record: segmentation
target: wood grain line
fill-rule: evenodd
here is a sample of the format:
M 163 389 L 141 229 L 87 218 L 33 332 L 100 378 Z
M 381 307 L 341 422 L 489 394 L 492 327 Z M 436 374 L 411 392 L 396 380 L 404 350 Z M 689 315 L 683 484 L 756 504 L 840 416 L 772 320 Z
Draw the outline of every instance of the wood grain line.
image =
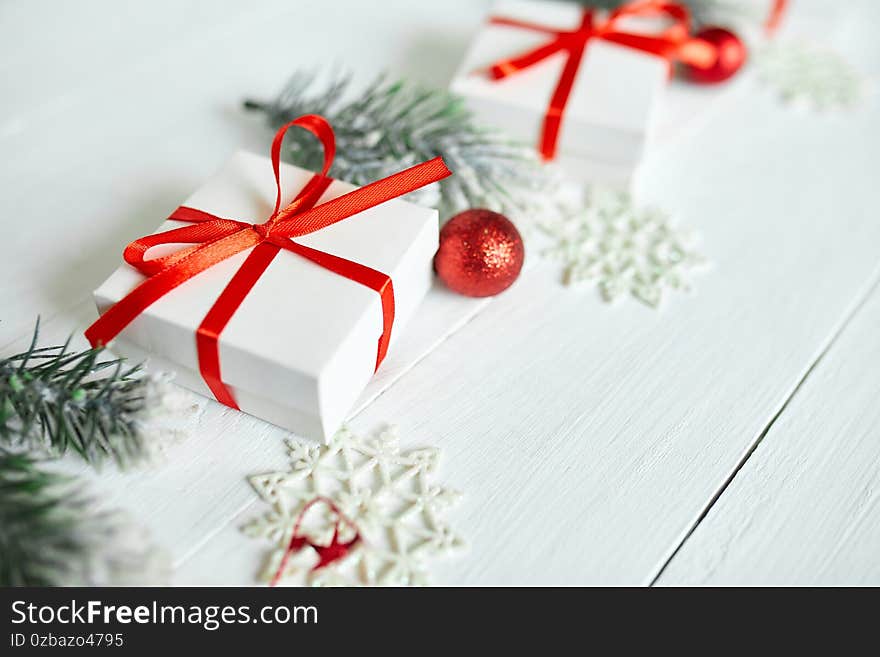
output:
M 880 286 L 880 270 L 878 270 L 865 292 L 858 296 L 852 308 L 846 314 L 827 342 L 796 384 L 739 462 L 717 491 L 710 499 L 695 521 L 649 581 L 649 586 L 655 586 L 668 567 L 697 529 L 749 460 L 808 379 L 842 335 Z

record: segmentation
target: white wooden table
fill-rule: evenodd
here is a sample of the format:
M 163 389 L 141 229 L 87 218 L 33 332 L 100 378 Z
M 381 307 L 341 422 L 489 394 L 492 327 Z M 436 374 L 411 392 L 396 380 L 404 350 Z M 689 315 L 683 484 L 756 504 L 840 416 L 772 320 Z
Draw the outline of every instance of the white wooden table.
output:
M 485 304 L 437 292 L 436 312 L 407 333 L 406 358 L 391 359 L 350 423 L 364 432 L 389 421 L 399 426 L 404 447 L 439 445 L 444 456 L 438 479 L 466 493 L 452 516 L 454 525 L 470 542 L 470 552 L 434 567 L 435 582 L 494 584 L 880 584 L 880 240 L 877 194 L 880 117 L 874 98 L 855 112 L 824 115 L 793 113 L 747 77 L 703 124 L 645 162 L 646 197 L 702 233 L 702 249 L 714 263 L 689 295 L 675 295 L 657 312 L 630 301 L 605 306 L 591 287 L 563 288 L 555 268 L 543 262 L 530 269 L 510 291 Z M 270 2 L 56 2 L 33 0 L 0 4 L 0 145 L 0 273 L 0 343 L 7 354 L 21 344 L 38 312 L 47 320 L 46 340 L 83 328 L 95 316 L 89 293 L 117 264 L 123 244 L 149 231 L 237 147 L 265 152 L 271 134 L 239 108 L 244 95 L 268 96 L 296 68 L 342 62 L 365 80 L 382 68 L 444 86 L 486 7 L 470 0 L 440 3 L 277 0 Z M 175 583 L 252 584 L 266 548 L 238 531 L 260 504 L 244 477 L 284 466 L 283 431 L 205 400 L 175 421 L 186 439 L 167 448 L 165 463 L 131 472 L 91 472 L 71 460 L 113 504 L 129 510 L 173 556 Z M 872 0 L 839 3 L 799 0 L 793 11 L 829 20 L 824 40 L 871 75 L 880 73 L 880 6 Z

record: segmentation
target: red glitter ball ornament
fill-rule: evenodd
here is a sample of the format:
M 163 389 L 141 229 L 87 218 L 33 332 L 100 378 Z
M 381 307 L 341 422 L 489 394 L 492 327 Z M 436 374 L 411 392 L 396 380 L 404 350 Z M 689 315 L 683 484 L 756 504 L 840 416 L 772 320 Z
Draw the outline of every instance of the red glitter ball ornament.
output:
M 733 76 L 744 64 L 747 56 L 747 49 L 739 37 L 734 33 L 726 29 L 718 27 L 703 28 L 693 36 L 698 39 L 708 42 L 714 46 L 717 52 L 717 59 L 710 67 L 701 67 L 691 64 L 685 64 L 684 69 L 687 76 L 691 81 L 701 84 L 714 84 L 722 82 Z
M 450 219 L 440 231 L 440 246 L 434 260 L 435 269 L 438 275 L 450 289 L 465 296 L 482 297 L 496 295 L 509 287 L 518 277 L 524 261 L 524 248 L 522 239 L 514 224 L 501 214 L 485 209 L 471 209 L 462 212 Z

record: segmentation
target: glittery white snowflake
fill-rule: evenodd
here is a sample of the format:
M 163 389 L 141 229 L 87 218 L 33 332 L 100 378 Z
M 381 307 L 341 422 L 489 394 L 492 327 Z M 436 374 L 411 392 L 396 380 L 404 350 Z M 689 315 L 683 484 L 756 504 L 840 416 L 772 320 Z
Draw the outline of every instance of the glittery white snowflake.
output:
M 593 191 L 586 208 L 563 219 L 541 225 L 543 231 L 553 243 L 543 254 L 564 263 L 564 282 L 570 284 L 585 280 L 595 280 L 605 301 L 615 300 L 627 292 L 654 308 L 660 303 L 665 289 L 687 289 L 686 275 L 694 267 L 704 263 L 704 259 L 690 248 L 691 240 L 687 233 L 676 231 L 669 222 L 669 216 L 655 208 L 637 208 L 627 193 L 598 189 Z
M 866 85 L 862 77 L 837 53 L 806 43 L 775 43 L 760 52 L 757 58 L 757 68 L 760 79 L 776 90 L 784 102 L 808 106 L 818 110 L 853 107 L 862 98 Z
M 459 493 L 433 484 L 428 480 L 439 462 L 439 451 L 432 447 L 401 452 L 395 429 L 389 427 L 374 436 L 360 437 L 344 427 L 325 445 L 310 444 L 294 440 L 287 440 L 291 469 L 249 477 L 249 481 L 261 498 L 273 506 L 270 511 L 248 523 L 242 530 L 250 536 L 270 539 L 274 545 L 261 576 L 269 582 L 279 569 L 297 520 L 304 506 L 317 497 L 329 498 L 357 528 L 363 539 L 346 558 L 313 572 L 317 557 L 314 550 L 304 549 L 291 555 L 282 574 L 282 582 L 310 585 L 423 585 L 427 583 L 427 562 L 432 558 L 453 552 L 465 545 L 444 520 L 445 512 L 461 498 Z M 304 515 L 300 534 L 307 533 L 318 544 L 329 545 L 338 519 L 335 512 L 326 505 L 315 505 Z M 342 541 L 351 538 L 340 533 Z

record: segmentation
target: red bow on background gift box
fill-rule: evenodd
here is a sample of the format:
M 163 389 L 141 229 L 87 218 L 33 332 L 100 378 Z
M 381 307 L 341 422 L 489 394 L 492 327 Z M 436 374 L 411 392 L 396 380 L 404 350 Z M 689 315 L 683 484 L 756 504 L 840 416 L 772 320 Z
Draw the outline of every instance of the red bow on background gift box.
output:
M 764 26 L 765 30 L 768 35 L 772 34 L 779 27 L 788 4 L 788 0 L 773 0 L 770 11 L 765 21 Z
M 372 289 L 381 295 L 384 329 L 378 340 L 376 369 L 382 361 L 388 348 L 394 317 L 394 298 L 391 277 L 358 263 L 296 243 L 291 239 L 314 232 L 451 175 L 440 156 L 321 204 L 315 204 L 333 180 L 327 177 L 335 155 L 335 139 L 331 125 L 319 115 L 304 115 L 282 126 L 276 134 L 271 147 L 271 157 L 277 192 L 274 210 L 268 220 L 260 224 L 218 217 L 194 208 L 179 207 L 168 219 L 195 224 L 140 238 L 129 244 L 124 251 L 124 260 L 149 277 L 110 308 L 86 330 L 85 335 L 93 346 L 106 345 L 150 305 L 181 284 L 223 260 L 248 249 L 254 248 L 222 292 L 197 329 L 196 339 L 200 373 L 218 401 L 237 409 L 238 405 L 220 375 L 219 336 L 243 300 L 278 253 L 283 249 L 303 257 L 328 270 Z M 289 205 L 281 209 L 280 152 L 284 134 L 293 126 L 304 128 L 316 136 L 323 144 L 324 158 L 322 172 L 313 176 Z M 144 259 L 149 248 L 166 244 L 194 244 L 164 257 Z
M 563 114 L 589 40 L 596 38 L 612 42 L 661 57 L 669 63 L 680 61 L 702 66 L 710 66 L 717 56 L 716 48 L 707 42 L 692 37 L 688 8 L 682 4 L 657 0 L 635 0 L 612 11 L 604 21 L 597 21 L 594 9 L 584 8 L 580 24 L 575 30 L 565 31 L 519 20 L 500 17 L 490 17 L 490 24 L 507 26 L 543 32 L 553 37 L 550 41 L 532 50 L 512 58 L 499 61 L 490 67 L 489 72 L 494 81 L 504 79 L 536 64 L 560 52 L 567 52 L 566 62 L 546 112 L 538 149 L 545 160 L 554 159 Z M 671 24 L 654 34 L 628 32 L 619 27 L 623 20 L 636 17 L 672 20 Z

